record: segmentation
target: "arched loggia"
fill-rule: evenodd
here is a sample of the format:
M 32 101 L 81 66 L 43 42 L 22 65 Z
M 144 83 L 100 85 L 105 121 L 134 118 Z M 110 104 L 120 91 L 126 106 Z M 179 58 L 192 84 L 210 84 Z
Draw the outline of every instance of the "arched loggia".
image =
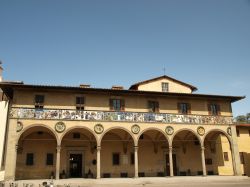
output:
M 89 129 L 80 127 L 74 127 L 65 132 L 65 133 L 62 137 L 61 141 L 60 162 L 60 178 L 96 178 L 97 174 L 97 151 L 96 153 L 97 146 L 97 142 L 96 138 L 93 133 Z
M 135 177 L 134 154 L 133 156 L 134 150 L 134 144 L 135 146 L 134 139 L 131 133 L 126 130 L 119 128 L 111 128 L 113 129 L 108 129 L 103 135 L 101 138 L 101 144 L 100 142 L 101 148 L 101 177 L 106 178 L 110 178 L 110 177 L 114 178 L 127 177 Z
M 182 176 L 201 175 L 205 175 L 203 169 L 202 165 L 201 150 L 201 140 L 199 136 L 196 133 L 189 129 L 182 129 L 178 131 L 173 135 L 172 143 L 173 151 L 173 155 L 175 155 L 176 159 L 176 170 L 174 174 L 177 175 Z
M 17 144 L 17 149 L 16 170 L 15 179 L 19 180 L 22 179 L 44 179 L 55 178 L 56 166 L 56 156 L 57 138 L 53 131 L 48 128 L 48 127 L 40 125 L 34 125 L 34 126 L 24 129 L 22 133 L 19 136 Z
M 231 148 L 231 141 L 229 136 L 224 131 L 217 129 L 213 129 L 206 134 L 204 138 L 204 142 L 205 152 L 206 162 L 207 174 L 210 175 L 234 175 L 234 171 L 233 158 Z
M 151 129 L 147 129 L 141 133 L 138 137 L 139 137 L 138 142 L 138 153 L 139 173 L 139 177 L 152 177 L 169 176 L 170 174 L 170 168 L 168 150 L 169 152 L 169 142 L 167 138 L 161 130 L 157 129 L 153 129 L 149 128 Z

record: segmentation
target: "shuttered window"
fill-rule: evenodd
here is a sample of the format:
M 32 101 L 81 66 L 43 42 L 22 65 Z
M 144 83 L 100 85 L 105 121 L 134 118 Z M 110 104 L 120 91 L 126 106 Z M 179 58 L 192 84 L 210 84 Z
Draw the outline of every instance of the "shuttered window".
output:
M 44 103 L 44 95 L 35 95 L 34 101 L 35 105 L 35 108 L 38 109 L 43 109 Z
M 157 101 L 148 101 L 148 106 L 149 112 L 155 112 L 155 113 L 159 112 L 159 102 Z
M 109 106 L 110 104 L 110 110 L 115 111 L 124 111 L 125 109 L 125 100 L 123 99 L 110 99 Z
M 240 152 L 240 158 L 241 164 L 245 164 L 244 155 L 244 153 L 242 152 Z
M 191 104 L 189 103 L 178 103 L 178 110 L 179 114 L 191 114 Z
M 120 165 L 120 154 L 118 153 L 113 153 L 112 157 L 112 161 L 113 165 Z
M 85 100 L 83 96 L 77 96 L 76 99 L 76 109 L 79 110 L 84 110 L 84 106 Z
M 216 104 L 208 104 L 208 109 L 209 115 L 220 115 L 220 105 Z

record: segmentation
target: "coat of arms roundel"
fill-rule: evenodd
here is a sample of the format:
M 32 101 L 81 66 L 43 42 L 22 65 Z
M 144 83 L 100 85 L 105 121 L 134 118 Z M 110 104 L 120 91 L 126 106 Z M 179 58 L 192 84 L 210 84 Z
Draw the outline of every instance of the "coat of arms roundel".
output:
M 19 132 L 23 129 L 23 125 L 22 122 L 18 121 L 17 124 L 16 131 Z
M 66 125 L 62 122 L 57 122 L 55 125 L 55 129 L 58 133 L 62 133 L 66 128 Z
M 231 136 L 232 134 L 231 127 L 228 127 L 227 129 L 227 133 Z
M 97 134 L 101 134 L 104 130 L 104 128 L 102 124 L 97 124 L 94 126 L 94 130 Z
M 204 127 L 201 126 L 197 128 L 197 133 L 201 136 L 203 136 L 205 134 L 205 130 Z
M 172 135 L 174 132 L 174 128 L 170 126 L 167 126 L 165 130 L 165 131 L 167 134 L 168 135 Z
M 138 134 L 140 131 L 140 127 L 136 124 L 135 124 L 131 127 L 131 131 L 135 134 Z

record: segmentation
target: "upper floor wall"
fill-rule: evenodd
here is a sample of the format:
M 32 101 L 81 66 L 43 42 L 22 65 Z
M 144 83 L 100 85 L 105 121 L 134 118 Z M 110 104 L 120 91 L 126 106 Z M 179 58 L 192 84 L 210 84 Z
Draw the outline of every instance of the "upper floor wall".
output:
M 196 90 L 197 90 L 197 88 L 193 86 L 188 84 L 164 75 L 165 76 L 158 77 L 148 80 L 137 83 L 131 86 L 130 89 L 135 90 L 147 91 L 166 92 L 185 93 L 191 93 Z
M 76 102 L 76 97 L 83 97 L 84 99 L 82 106 L 84 110 L 105 111 L 113 111 L 117 110 L 113 107 L 111 107 L 113 100 L 117 100 L 121 101 L 121 106 L 120 110 L 128 112 L 150 112 L 161 113 L 180 114 L 203 115 L 212 115 L 209 110 L 209 105 L 214 104 L 218 106 L 219 113 L 216 115 L 227 116 L 232 116 L 231 104 L 230 100 L 220 99 L 213 99 L 205 98 L 207 99 L 196 98 L 165 96 L 146 96 L 129 95 L 107 94 L 102 94 L 94 93 L 96 94 L 71 92 L 49 91 L 21 90 L 15 90 L 13 97 L 12 107 L 18 107 L 35 108 L 35 99 L 36 95 L 43 95 L 44 99 L 43 108 L 54 109 L 66 109 L 75 110 L 78 106 Z M 182 103 L 185 106 L 181 106 Z

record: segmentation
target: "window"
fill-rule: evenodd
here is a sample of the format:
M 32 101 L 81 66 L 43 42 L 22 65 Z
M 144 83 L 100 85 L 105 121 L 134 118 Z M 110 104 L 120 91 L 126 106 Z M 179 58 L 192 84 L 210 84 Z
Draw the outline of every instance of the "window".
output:
M 210 158 L 206 159 L 205 160 L 206 165 L 212 165 L 212 159 Z
M 169 90 L 169 84 L 165 82 L 162 82 L 162 92 L 168 92 Z
M 220 115 L 220 105 L 216 104 L 210 104 L 209 103 L 208 108 L 209 115 Z
M 26 165 L 30 166 L 34 165 L 34 154 L 32 153 L 27 153 L 26 158 Z
M 250 130 L 248 130 L 249 135 L 250 137 Z
M 79 110 L 84 110 L 84 100 L 85 102 L 84 97 L 80 96 L 78 97 L 76 97 L 76 109 Z
M 245 164 L 244 156 L 244 152 L 240 152 L 240 158 L 241 164 Z
M 191 105 L 188 103 L 178 103 L 178 110 L 180 114 L 190 114 L 191 112 Z
M 155 101 L 148 101 L 148 106 L 149 112 L 159 112 L 159 102 Z
M 39 109 L 43 109 L 44 103 L 44 95 L 35 95 L 35 108 Z
M 73 138 L 76 139 L 80 139 L 80 133 L 73 133 Z
M 229 161 L 229 159 L 228 152 L 223 152 L 224 160 L 225 161 Z
M 131 153 L 130 156 L 130 164 L 133 165 L 134 165 L 134 153 Z
M 238 129 L 236 130 L 237 136 L 238 137 L 240 137 L 240 130 Z
M 110 110 L 117 111 L 124 111 L 125 107 L 125 101 L 122 99 L 110 99 Z
M 120 154 L 118 153 L 113 153 L 112 157 L 112 161 L 113 165 L 120 165 Z
M 53 165 L 53 160 L 54 156 L 53 158 L 53 153 L 47 153 L 46 164 L 47 165 Z

